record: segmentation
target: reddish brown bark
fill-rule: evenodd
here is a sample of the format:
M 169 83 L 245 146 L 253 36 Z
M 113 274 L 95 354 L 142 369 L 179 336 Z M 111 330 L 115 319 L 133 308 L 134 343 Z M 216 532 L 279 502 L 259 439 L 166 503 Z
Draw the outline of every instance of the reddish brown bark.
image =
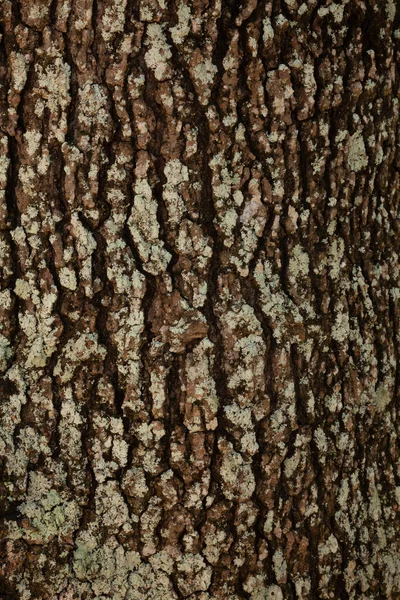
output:
M 400 599 L 399 507 L 400 503 L 399 441 L 399 77 L 400 11 L 395 1 L 246 0 L 242 3 L 217 0 L 2 0 L 0 14 L 0 255 L 2 274 L 0 300 L 1 431 L 1 599 L 25 600 L 294 599 Z

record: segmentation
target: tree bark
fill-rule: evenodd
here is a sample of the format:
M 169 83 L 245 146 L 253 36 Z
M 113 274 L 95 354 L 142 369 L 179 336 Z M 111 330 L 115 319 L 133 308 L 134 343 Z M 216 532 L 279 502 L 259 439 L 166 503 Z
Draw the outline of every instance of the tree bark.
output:
M 2 272 L 0 349 L 1 383 L 1 600 L 346 599 L 400 599 L 399 324 L 400 273 L 399 260 L 400 141 L 399 112 L 400 8 L 394 0 L 133 0 L 2 0 L 0 54 L 0 255 Z

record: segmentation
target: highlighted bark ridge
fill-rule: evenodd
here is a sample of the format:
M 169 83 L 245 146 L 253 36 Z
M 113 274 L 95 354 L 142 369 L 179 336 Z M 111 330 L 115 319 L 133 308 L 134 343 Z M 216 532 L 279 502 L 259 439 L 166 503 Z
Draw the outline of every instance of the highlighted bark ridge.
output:
M 396 599 L 400 597 L 399 326 L 400 273 L 399 260 L 400 143 L 399 110 L 400 10 L 395 1 L 251 0 L 2 0 L 0 11 L 0 446 L 2 474 L 0 480 L 0 598 L 18 600 L 193 600 Z

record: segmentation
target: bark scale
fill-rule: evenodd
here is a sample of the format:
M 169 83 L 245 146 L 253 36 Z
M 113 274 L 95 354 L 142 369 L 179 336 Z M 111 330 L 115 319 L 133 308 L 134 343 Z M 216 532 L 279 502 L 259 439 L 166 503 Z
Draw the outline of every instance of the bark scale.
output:
M 394 0 L 273 0 L 181 0 L 3 0 L 0 4 L 0 255 L 2 274 L 0 301 L 1 431 L 1 599 L 31 600 L 126 600 L 193 599 L 250 600 L 400 598 L 399 327 L 400 270 L 399 265 L 400 134 L 399 114 L 400 9 Z

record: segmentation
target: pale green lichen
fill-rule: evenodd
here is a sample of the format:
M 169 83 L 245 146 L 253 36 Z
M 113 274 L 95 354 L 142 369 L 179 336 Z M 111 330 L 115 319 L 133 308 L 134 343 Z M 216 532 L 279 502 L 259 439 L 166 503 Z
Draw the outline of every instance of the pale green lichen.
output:
M 124 595 L 129 588 L 129 578 L 141 563 L 140 555 L 135 552 L 128 551 L 119 543 L 114 535 L 109 535 L 104 543 L 101 543 L 98 532 L 98 527 L 107 528 L 112 532 L 120 530 L 127 532 L 131 531 L 130 519 L 127 507 L 120 493 L 118 483 L 113 479 L 98 486 L 95 499 L 96 505 L 96 521 L 89 524 L 88 528 L 80 531 L 76 541 L 76 548 L 74 554 L 73 568 L 78 580 L 89 583 L 95 593 L 111 593 Z M 79 586 L 79 589 L 84 590 L 86 586 Z
M 42 135 L 39 131 L 29 130 L 24 133 L 24 142 L 26 142 L 27 147 L 27 151 L 30 156 L 32 156 L 36 153 L 39 148 Z
M 208 338 L 204 338 L 190 353 L 187 353 L 185 361 L 186 387 L 187 401 L 193 404 L 196 403 L 200 406 L 204 416 L 206 428 L 212 430 L 216 428 L 217 424 L 216 416 L 219 404 L 215 386 L 215 382 L 212 376 L 214 346 Z M 188 428 L 190 423 L 185 423 Z
M 344 254 L 345 247 L 344 240 L 339 237 L 335 237 L 329 247 L 328 258 L 329 272 L 332 279 L 340 281 L 341 278 L 340 275 L 342 271 L 343 264 L 342 262 Z
M 240 218 L 240 247 L 238 255 L 231 258 L 232 263 L 237 265 L 240 274 L 243 276 L 248 276 L 248 265 L 258 244 L 258 241 L 264 231 L 267 215 L 267 211 L 261 200 L 260 182 L 256 179 L 252 179 L 249 184 L 250 199 L 246 203 Z M 235 210 L 234 213 L 235 217 L 233 227 L 235 227 L 237 220 L 237 215 Z M 233 237 L 231 232 L 229 242 L 224 242 L 228 247 Z M 238 203 L 238 196 L 234 194 L 235 203 Z M 240 205 L 243 198 L 239 198 Z
M 55 376 L 59 376 L 62 383 L 69 382 L 72 378 L 77 367 L 92 357 L 100 359 L 104 358 L 106 354 L 106 349 L 102 346 L 98 344 L 98 337 L 97 333 L 83 333 L 69 340 L 63 349 L 60 357 L 53 371 Z
M 309 257 L 306 251 L 299 245 L 296 245 L 292 251 L 292 255 L 289 260 L 289 265 L 288 269 L 290 278 L 293 282 L 300 277 L 308 275 L 309 271 Z
M 232 500 L 236 498 L 240 501 L 245 501 L 251 497 L 255 489 L 255 481 L 251 466 L 251 462 L 246 462 L 242 455 L 236 452 L 230 442 L 219 444 L 220 450 L 222 454 L 222 462 L 220 471 L 222 488 L 224 495 L 228 500 Z
M 231 309 L 225 308 L 221 318 L 224 339 L 236 339 L 228 364 L 228 387 L 236 396 L 237 402 L 248 404 L 249 399 L 254 399 L 263 385 L 264 377 L 264 367 L 265 345 L 261 325 L 255 314 L 254 309 L 243 301 L 233 305 Z
M 191 72 L 196 90 L 198 93 L 200 103 L 204 106 L 208 104 L 211 95 L 213 82 L 216 74 L 218 70 L 217 66 L 213 64 L 211 58 L 203 56 L 200 51 L 196 51 L 192 58 L 192 67 Z
M 286 477 L 289 478 L 295 473 L 298 466 L 300 462 L 301 457 L 301 453 L 298 449 L 293 456 L 285 460 L 284 465 L 284 472 Z
M 209 565 L 207 565 L 202 555 L 198 554 L 186 553 L 180 559 L 177 563 L 178 572 L 183 575 L 178 581 L 178 586 L 182 594 L 186 597 L 197 592 L 205 591 L 209 588 L 211 583 L 212 569 Z
M 227 418 L 234 426 L 241 430 L 240 443 L 241 451 L 250 455 L 254 455 L 258 451 L 259 446 L 256 440 L 255 432 L 253 427 L 252 412 L 250 408 L 243 408 L 235 404 L 224 407 L 224 411 Z
M 179 4 L 177 10 L 178 24 L 170 28 L 171 36 L 174 43 L 178 45 L 184 43 L 185 40 L 190 31 L 190 27 L 191 15 L 190 6 L 183 4 Z
M 318 451 L 318 459 L 321 464 L 325 464 L 326 460 L 326 456 L 328 451 L 328 440 L 324 431 L 320 426 L 314 432 L 314 438 Z
M 216 65 L 214 65 L 210 59 L 206 59 L 201 62 L 195 66 L 194 70 L 195 78 L 202 84 L 207 86 L 211 86 L 218 69 L 217 69 Z
M 331 13 L 336 23 L 341 23 L 343 20 L 343 15 L 345 7 L 349 0 L 345 0 L 340 4 L 334 3 L 326 7 L 322 7 L 318 9 L 318 14 L 321 18 Z
M 11 348 L 11 346 L 10 342 L 4 335 L 0 334 L 0 372 L 4 371 L 6 368 L 8 359 L 9 359 L 13 352 Z
M 66 288 L 73 291 L 76 290 L 77 286 L 76 276 L 74 272 L 70 269 L 66 267 L 62 267 L 59 272 L 59 276 L 61 285 Z
M 283 553 L 281 549 L 279 549 L 274 552 L 272 559 L 275 576 L 278 583 L 285 583 L 287 576 L 287 563 Z
M 157 218 L 157 212 L 158 206 L 156 201 L 153 197 L 149 183 L 144 179 L 137 181 L 135 185 L 135 192 L 134 203 L 131 215 L 128 222 L 129 228 L 133 239 L 138 248 L 139 253 L 144 263 L 144 268 L 150 273 L 154 275 L 164 272 L 171 258 L 171 254 L 164 249 L 164 244 L 159 238 L 160 227 Z
M 71 70 L 69 64 L 62 59 L 64 58 L 60 50 L 54 45 L 49 48 L 49 57 L 52 61 L 45 66 L 39 62 L 35 65 L 35 69 L 37 76 L 37 84 L 40 91 L 40 97 L 45 103 L 55 120 L 51 124 L 51 131 L 60 143 L 64 142 L 65 134 L 67 129 L 66 112 L 68 106 L 71 98 L 69 94 Z
M 335 321 L 331 328 L 331 335 L 334 340 L 340 343 L 342 343 L 350 339 L 350 329 L 349 314 L 346 312 L 338 311 L 335 318 Z
M 27 281 L 17 280 L 15 290 L 16 294 L 25 299 L 31 298 L 37 309 L 33 312 L 26 311 L 19 316 L 19 322 L 22 330 L 25 334 L 27 339 L 25 351 L 27 358 L 27 367 L 44 367 L 50 357 L 56 349 L 58 337 L 58 328 L 56 320 L 52 314 L 52 310 L 57 298 L 56 294 L 52 293 L 40 296 L 38 288 L 29 285 Z
M 263 24 L 263 28 L 262 37 L 265 45 L 268 46 L 271 44 L 274 37 L 274 31 L 271 23 L 271 19 L 267 16 L 268 17 L 265 17 L 262 24 Z
M 188 168 L 177 159 L 172 159 L 166 163 L 164 170 L 167 181 L 164 187 L 163 196 L 166 202 L 170 223 L 176 225 L 181 222 L 183 216 L 185 211 L 185 204 L 183 199 L 179 192 L 182 185 L 189 180 Z
M 381 414 L 386 408 L 391 401 L 392 400 L 387 383 L 381 383 L 377 388 L 374 394 L 373 399 L 376 410 Z
M 119 33 L 124 30 L 125 14 L 127 0 L 114 0 L 106 6 L 102 18 L 102 35 L 105 40 L 109 41 L 113 38 L 115 34 Z
M 326 556 L 330 554 L 335 554 L 339 551 L 339 546 L 338 542 L 336 538 L 332 533 L 325 542 L 322 542 L 319 544 L 318 551 L 320 558 L 324 558 Z
M 92 82 L 88 82 L 80 89 L 78 95 L 80 111 L 79 112 L 79 119 L 80 125 L 93 132 L 92 136 L 82 136 L 81 141 L 82 147 L 95 147 L 97 138 L 107 137 L 107 130 L 110 119 L 109 111 L 107 105 L 107 96 L 103 85 Z
M 278 273 L 274 273 L 272 265 L 267 259 L 263 262 L 259 260 L 254 271 L 254 275 L 261 294 L 262 310 L 271 320 L 274 336 L 277 341 L 281 341 L 285 339 L 290 329 L 291 322 L 301 325 L 303 320 L 298 308 L 282 289 Z M 293 263 L 291 268 L 294 269 Z
M 386 0 L 386 4 L 385 6 L 386 12 L 388 16 L 389 21 L 392 22 L 395 20 L 396 12 L 396 3 L 392 0 Z
M 145 62 L 148 67 L 153 70 L 155 78 L 160 81 L 167 78 L 170 74 L 171 69 L 168 61 L 172 56 L 171 49 L 167 41 L 164 30 L 164 26 L 157 23 L 149 23 L 145 43 L 148 49 L 145 53 Z
M 349 165 L 351 170 L 357 172 L 365 168 L 368 164 L 368 158 L 363 137 L 360 132 L 356 132 L 350 137 L 349 144 L 347 159 Z
M 12 86 L 16 91 L 21 92 L 23 89 L 26 82 L 28 69 L 28 57 L 18 52 L 11 52 L 9 61 L 10 61 L 11 70 L 12 76 Z
M 76 501 L 67 497 L 64 492 L 59 492 L 51 488 L 51 482 L 41 473 L 34 472 L 30 474 L 28 492 L 25 501 L 20 504 L 18 510 L 27 520 L 27 524 L 21 532 L 21 537 L 30 542 L 39 543 L 46 543 L 55 537 L 59 537 L 69 535 L 78 528 L 80 515 L 81 511 Z

